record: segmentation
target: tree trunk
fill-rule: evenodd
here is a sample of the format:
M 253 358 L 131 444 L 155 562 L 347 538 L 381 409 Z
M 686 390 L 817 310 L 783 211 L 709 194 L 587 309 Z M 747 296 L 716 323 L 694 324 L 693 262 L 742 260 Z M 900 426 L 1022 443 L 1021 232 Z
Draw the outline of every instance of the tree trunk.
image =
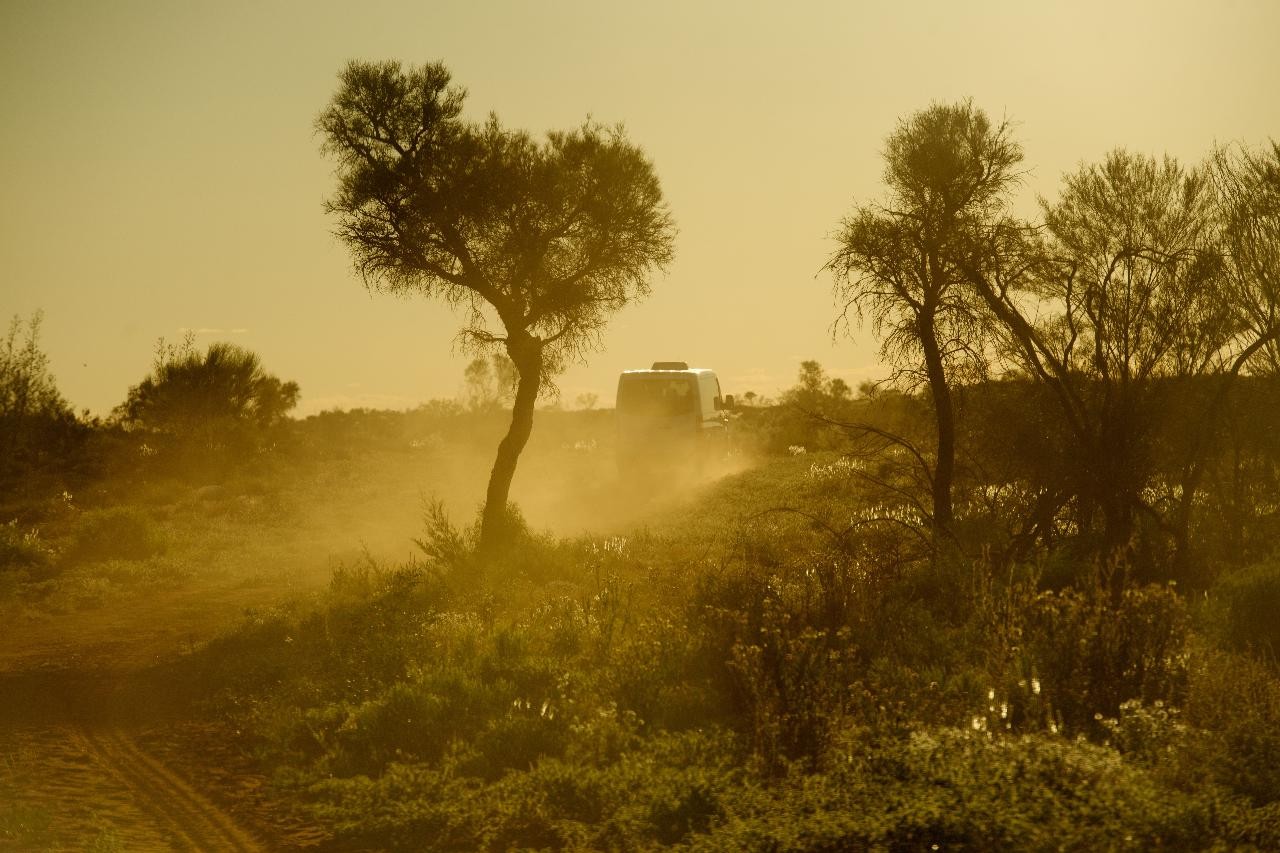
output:
M 500 443 L 489 481 L 482 515 L 479 548 L 482 552 L 490 551 L 509 536 L 507 507 L 510 489 L 520 455 L 526 445 L 531 433 L 535 404 L 540 390 L 542 366 L 541 340 L 531 337 L 523 339 L 509 339 L 507 349 L 520 374 L 513 405 L 512 418 L 507 434 Z
M 936 544 L 940 534 L 951 529 L 953 522 L 952 490 L 954 475 L 955 441 L 955 425 L 953 405 L 932 315 L 923 311 L 919 318 L 919 334 L 924 356 L 926 372 L 934 406 L 937 434 L 937 452 L 932 487 L 933 534 Z

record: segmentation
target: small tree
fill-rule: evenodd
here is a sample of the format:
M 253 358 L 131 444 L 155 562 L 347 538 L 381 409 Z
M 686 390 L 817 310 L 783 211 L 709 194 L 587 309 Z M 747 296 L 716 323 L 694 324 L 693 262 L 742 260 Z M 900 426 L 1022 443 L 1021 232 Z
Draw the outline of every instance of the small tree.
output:
M 513 363 L 504 353 L 496 352 L 487 359 L 481 356 L 474 357 L 463 372 L 466 388 L 466 404 L 471 411 L 480 412 L 492 412 L 510 404 L 515 393 L 517 381 L 517 374 Z
M 882 204 L 863 204 L 844 220 L 837 236 L 839 247 L 824 267 L 834 274 L 836 299 L 844 306 L 834 328 L 848 331 L 850 313 L 871 319 L 874 332 L 880 336 L 882 357 L 897 369 L 896 378 L 909 387 L 928 387 L 936 424 L 936 449 L 930 478 L 932 522 L 935 533 L 952 528 L 956 443 L 953 385 L 961 370 L 983 372 L 987 354 L 983 351 L 985 312 L 968 291 L 955 259 L 958 253 L 971 251 L 975 236 L 1001 215 L 1011 186 L 1019 179 L 1020 147 L 1013 141 L 1008 123 L 994 125 L 984 113 L 968 102 L 952 105 L 936 104 L 903 121 L 886 142 L 884 178 L 889 198 Z
M 56 452 L 65 445 L 67 437 L 74 432 L 76 423 L 74 413 L 59 392 L 49 368 L 47 355 L 39 348 L 39 336 L 42 314 L 37 311 L 24 326 L 18 316 L 13 316 L 8 332 L 0 341 L 0 477 L 5 479 L 24 474 L 51 452 Z
M 417 293 L 442 301 L 464 314 L 463 344 L 482 353 L 502 347 L 519 373 L 510 429 L 501 442 L 489 481 L 481 526 L 481 547 L 491 546 L 502 536 L 512 478 L 531 431 L 536 400 L 565 365 L 595 347 L 610 315 L 649 292 L 648 276 L 672 258 L 674 229 L 651 163 L 621 130 L 589 122 L 570 132 L 551 132 L 541 143 L 526 132 L 504 129 L 493 115 L 482 125 L 461 119 L 465 91 L 450 85 L 450 73 L 439 63 L 405 69 L 398 63 L 351 62 L 341 74 L 339 90 L 317 121 L 326 152 L 337 160 L 338 189 L 326 204 L 366 286 L 394 293 Z
M 229 343 L 213 343 L 204 354 L 195 349 L 189 336 L 181 345 L 158 344 L 152 373 L 132 389 L 115 413 L 127 427 L 161 433 L 193 447 L 208 450 L 233 446 L 280 422 L 297 403 L 300 388 L 295 382 L 284 382 L 265 371 L 257 354 Z

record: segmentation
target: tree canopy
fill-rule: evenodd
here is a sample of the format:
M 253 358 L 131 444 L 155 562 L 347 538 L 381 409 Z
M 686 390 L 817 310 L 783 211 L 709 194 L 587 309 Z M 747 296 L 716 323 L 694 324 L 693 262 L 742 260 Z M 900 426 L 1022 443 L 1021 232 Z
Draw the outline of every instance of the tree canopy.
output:
M 27 475 L 49 453 L 65 443 L 66 438 L 74 429 L 76 421 L 71 407 L 62 396 L 50 371 L 48 357 L 40 347 L 39 338 L 42 316 L 38 311 L 24 325 L 18 315 L 13 317 L 7 334 L 0 338 L 0 481 Z
M 338 91 L 316 122 L 325 150 L 337 162 L 337 189 L 326 205 L 365 285 L 386 292 L 419 294 L 445 302 L 463 315 L 462 342 L 475 352 L 504 348 L 519 373 L 511 429 L 500 446 L 487 493 L 482 540 L 491 543 L 502 521 L 518 457 L 529 436 L 535 399 L 572 358 L 580 358 L 597 345 L 609 315 L 649 292 L 649 276 L 673 258 L 674 227 L 651 163 L 620 127 L 606 127 L 590 121 L 571 131 L 552 131 L 541 142 L 525 131 L 504 128 L 495 115 L 480 123 L 463 118 L 464 90 L 452 85 L 449 71 L 439 63 L 407 68 L 396 62 L 350 62 L 341 74 Z
M 239 440 L 245 432 L 265 429 L 278 423 L 297 402 L 300 387 L 294 382 L 286 382 L 265 371 L 256 353 L 229 343 L 212 343 L 204 353 L 195 349 L 189 339 L 180 345 L 159 344 L 152 372 L 129 391 L 126 400 L 116 409 L 116 415 L 128 426 L 168 434 L 210 449 L 226 446 Z
M 886 142 L 884 179 L 888 197 L 880 204 L 860 204 L 842 223 L 836 238 L 840 245 L 824 266 L 835 276 L 835 295 L 842 308 L 835 327 L 848 329 L 850 314 L 870 319 L 885 359 L 908 386 L 928 384 L 938 430 L 932 478 L 932 524 L 938 531 L 950 528 L 953 518 L 952 493 L 955 459 L 955 416 L 951 388 L 959 371 L 982 373 L 986 360 L 983 329 L 987 312 L 968 290 L 955 258 L 973 253 L 978 235 L 1002 214 L 1008 190 L 1016 183 L 1022 154 L 1007 123 L 993 124 L 984 112 L 967 103 L 933 105 L 902 121 Z

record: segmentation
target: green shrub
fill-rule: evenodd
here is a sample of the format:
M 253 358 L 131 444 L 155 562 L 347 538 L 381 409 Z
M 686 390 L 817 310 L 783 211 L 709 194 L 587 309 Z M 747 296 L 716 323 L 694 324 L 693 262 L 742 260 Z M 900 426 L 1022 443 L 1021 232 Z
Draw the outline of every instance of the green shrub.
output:
M 1067 732 L 1104 736 L 1101 720 L 1118 716 L 1121 704 L 1135 698 L 1147 703 L 1181 701 L 1186 679 L 1186 646 L 1189 624 L 1185 603 L 1170 586 L 1115 587 L 1114 579 L 1100 575 L 1084 588 L 1041 593 L 1033 602 L 1023 628 L 1025 645 L 1042 684 L 1045 698 Z
M 691 838 L 690 849 L 709 851 L 805 851 L 966 849 L 987 850 L 1201 849 L 1208 846 L 1225 831 L 1210 800 L 1171 789 L 1146 772 L 1126 765 L 1116 751 L 1082 742 L 1040 735 L 1003 738 L 969 730 L 920 730 L 905 738 L 878 739 L 866 732 L 852 732 L 842 754 L 830 757 L 826 774 L 794 774 L 770 787 L 745 787 L 722 796 L 727 815 L 708 834 Z
M 1280 558 L 1273 559 L 1227 575 L 1220 580 L 1210 592 L 1216 632 L 1230 648 L 1251 651 L 1274 663 L 1280 658 L 1280 619 L 1276 618 L 1280 610 Z
M 358 849 L 457 851 L 528 849 L 646 849 L 677 844 L 707 831 L 726 815 L 723 795 L 738 785 L 738 774 L 732 768 L 733 744 L 722 731 L 654 736 L 603 765 L 586 765 L 547 758 L 486 785 L 461 773 L 450 757 L 436 768 L 418 764 L 391 764 L 382 776 L 327 779 L 310 786 L 317 816 L 335 828 L 339 843 Z
M 48 566 L 54 555 L 53 549 L 41 536 L 37 528 L 24 529 L 19 527 L 16 519 L 6 524 L 0 524 L 0 570 L 40 569 Z
M 77 520 L 66 555 L 68 559 L 75 561 L 131 560 L 143 560 L 164 551 L 167 543 L 147 514 L 133 507 L 117 507 L 108 509 L 86 511 Z
M 1190 670 L 1188 694 L 1184 716 L 1194 731 L 1183 764 L 1183 775 L 1193 780 L 1206 777 L 1249 798 L 1255 805 L 1280 804 L 1280 687 L 1271 668 L 1249 657 L 1229 652 L 1203 648 L 1194 656 Z

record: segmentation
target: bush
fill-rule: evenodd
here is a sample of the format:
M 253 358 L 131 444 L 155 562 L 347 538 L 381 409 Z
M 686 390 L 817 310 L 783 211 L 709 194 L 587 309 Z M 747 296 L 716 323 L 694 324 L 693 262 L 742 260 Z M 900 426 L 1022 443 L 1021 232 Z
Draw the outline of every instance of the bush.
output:
M 36 474 L 62 467 L 84 443 L 87 430 L 76 418 L 70 406 L 61 395 L 49 370 L 48 357 L 39 347 L 40 313 L 36 313 L 26 325 L 25 332 L 19 317 L 14 316 L 7 334 L 0 337 L 0 483 L 0 491 L 27 487 L 25 480 Z
M 109 509 L 86 511 L 78 518 L 65 556 L 72 561 L 143 560 L 165 551 L 166 541 L 145 512 L 131 507 L 117 507 Z
M 1085 588 L 1040 593 L 1033 601 L 1023 629 L 1025 645 L 1043 686 L 1044 697 L 1067 732 L 1104 736 L 1101 720 L 1118 716 L 1122 704 L 1135 698 L 1147 703 L 1180 701 L 1184 693 L 1186 677 L 1186 649 L 1189 621 L 1184 603 L 1170 586 L 1115 587 L 1115 577 L 1100 570 Z
M 0 526 L 0 570 L 26 570 L 43 568 L 49 564 L 54 555 L 52 548 L 41 537 L 37 528 L 24 529 L 19 527 L 16 519 Z
M 791 776 L 769 788 L 749 787 L 724 795 L 727 817 L 708 834 L 690 840 L 693 850 L 800 851 L 973 849 L 980 850 L 1201 849 L 1226 832 L 1212 800 L 1177 791 L 1145 771 L 1126 765 L 1115 750 L 1043 734 L 1003 738 L 976 731 L 921 729 L 904 738 L 881 739 L 865 731 L 851 731 L 842 753 L 828 758 L 829 772 Z
M 180 346 L 159 345 L 152 373 L 129 390 L 126 400 L 116 410 L 116 415 L 130 429 L 147 431 L 190 456 L 190 461 L 209 463 L 207 454 L 257 449 L 266 431 L 279 424 L 296 404 L 300 390 L 295 382 L 285 382 L 266 372 L 256 354 L 229 343 L 213 343 L 204 354 L 193 349 L 191 336 Z
M 1276 618 L 1280 610 L 1280 558 L 1273 559 L 1223 577 L 1210 592 L 1211 618 L 1215 632 L 1228 647 L 1242 651 L 1250 651 L 1275 664 L 1280 658 L 1280 619 Z
M 1204 648 L 1198 650 L 1191 665 L 1188 694 L 1184 715 L 1188 724 L 1195 730 L 1182 764 L 1182 777 L 1192 783 L 1206 776 L 1222 786 L 1246 796 L 1256 805 L 1280 804 L 1280 687 L 1271 668 L 1247 656 Z

